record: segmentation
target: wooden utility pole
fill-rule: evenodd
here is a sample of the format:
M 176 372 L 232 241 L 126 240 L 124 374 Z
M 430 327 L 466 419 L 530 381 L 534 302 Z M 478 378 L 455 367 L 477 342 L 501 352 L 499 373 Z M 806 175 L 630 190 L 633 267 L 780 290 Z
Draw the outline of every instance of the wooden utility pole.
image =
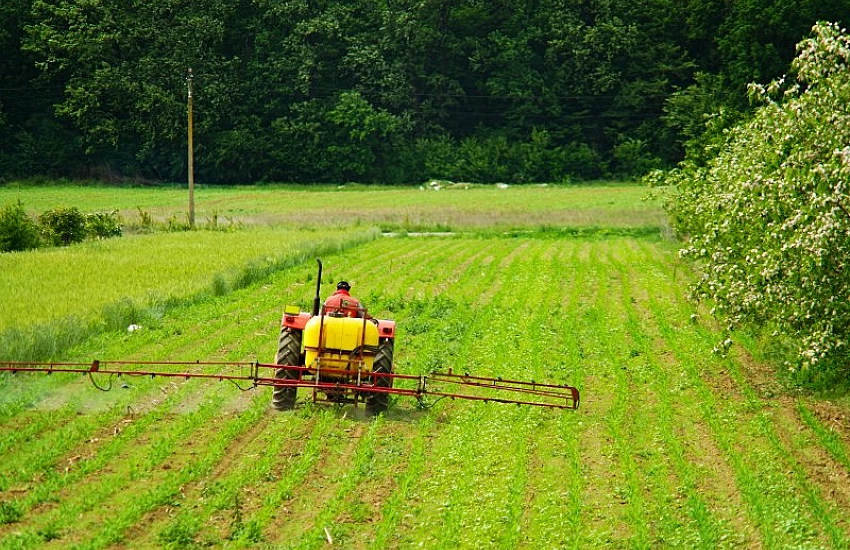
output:
M 192 69 L 189 67 L 187 80 L 188 86 L 188 174 L 189 196 L 189 224 L 190 228 L 194 229 L 194 173 L 193 150 L 193 80 Z

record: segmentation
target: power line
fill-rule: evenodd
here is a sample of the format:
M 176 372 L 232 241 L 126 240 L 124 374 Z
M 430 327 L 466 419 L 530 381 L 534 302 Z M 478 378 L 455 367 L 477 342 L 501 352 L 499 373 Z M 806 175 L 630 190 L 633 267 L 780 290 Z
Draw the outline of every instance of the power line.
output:
M 505 95 L 469 93 L 429 92 L 414 92 L 409 94 L 402 93 L 393 95 L 420 98 L 474 99 L 509 100 L 521 101 L 534 100 L 584 100 L 663 99 L 669 97 L 671 93 L 625 94 L 575 94 L 567 95 L 549 94 Z M 339 93 L 358 91 L 358 87 L 363 87 L 355 83 L 351 88 L 312 86 L 308 92 L 276 92 L 276 94 L 292 97 L 308 96 L 319 97 L 334 97 Z M 65 85 L 47 85 L 43 86 L 32 86 L 0 87 L 0 92 L 38 92 L 48 90 L 56 90 L 61 91 L 65 89 Z M 327 95 L 320 95 L 315 92 L 327 92 Z M 696 95 L 711 95 L 705 93 Z M 279 81 L 276 85 L 283 85 Z
M 461 116 L 487 118 L 509 117 L 540 121 L 553 121 L 617 119 L 650 119 L 663 115 L 656 109 L 647 111 L 637 107 L 627 112 L 571 113 L 558 114 L 536 113 L 520 113 L 508 111 L 497 111 L 481 110 L 479 104 L 478 109 L 466 109 L 453 106 L 435 107 L 435 110 L 444 112 L 451 116 Z M 555 99 L 571 101 L 651 100 L 666 98 L 670 95 L 657 94 L 629 95 L 603 94 L 591 95 L 511 96 L 451 93 L 434 93 L 422 92 L 404 95 L 406 97 L 506 101 L 525 101 L 547 99 Z M 21 86 L 0 88 L 0 92 L 31 92 L 6 95 L 0 94 L 0 102 L 8 104 L 19 102 L 54 98 L 59 99 L 63 98 L 64 85 L 46 85 L 42 86 Z M 356 91 L 350 88 L 328 87 L 315 87 L 311 88 L 312 98 L 333 98 L 337 93 Z M 275 95 L 291 98 L 296 97 L 310 97 L 306 94 L 294 92 L 284 93 L 279 92 Z M 415 110 L 422 105 L 411 105 L 406 110 Z M 316 95 L 315 92 L 325 92 L 325 95 Z
M 61 90 L 66 87 L 63 85 L 46 85 L 42 86 L 29 86 L 7 87 L 0 87 L 0 92 L 15 91 L 22 91 L 22 92 L 43 90 L 50 89 L 56 89 Z
M 566 95 L 550 94 L 512 95 L 478 94 L 431 92 L 417 92 L 392 94 L 401 97 L 434 98 L 469 99 L 523 100 L 546 100 L 551 99 L 566 100 L 647 99 L 666 99 L 677 90 L 666 93 L 638 94 L 582 94 Z M 336 93 L 358 91 L 358 83 L 349 88 L 329 87 L 314 86 L 306 92 L 278 92 L 278 95 L 293 96 L 334 97 Z M 710 96 L 710 93 L 700 93 L 693 95 Z M 316 92 L 330 92 L 325 95 L 316 94 Z M 276 85 L 283 85 L 279 81 Z

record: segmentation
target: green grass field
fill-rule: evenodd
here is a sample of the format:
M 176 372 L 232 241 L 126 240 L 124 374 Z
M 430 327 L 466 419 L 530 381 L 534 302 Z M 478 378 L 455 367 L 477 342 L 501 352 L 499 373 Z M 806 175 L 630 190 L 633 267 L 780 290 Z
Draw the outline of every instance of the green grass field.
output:
M 245 391 L 221 382 L 124 378 L 104 393 L 79 376 L 14 375 L 0 381 L 0 548 L 323 548 L 439 548 L 850 548 L 850 408 L 846 397 L 827 399 L 783 387 L 755 350 L 738 343 L 726 359 L 710 353 L 721 334 L 713 321 L 685 299 L 691 270 L 680 262 L 657 203 L 642 200 L 645 190 L 627 185 L 577 188 L 470 189 L 434 192 L 404 189 L 307 190 L 250 188 L 216 190 L 224 212 L 245 211 L 246 227 L 234 233 L 202 232 L 127 236 L 112 242 L 2 256 L 0 274 L 16 268 L 37 299 L 56 303 L 55 318 L 3 311 L 5 327 L 41 326 L 72 315 L 96 319 L 123 297 L 153 311 L 140 331 L 94 330 L 66 346 L 57 359 L 246 360 L 273 361 L 283 304 L 309 305 L 315 282 L 313 253 L 321 251 L 329 281 L 346 278 L 373 314 L 398 321 L 395 370 L 416 375 L 439 369 L 577 385 L 582 393 L 582 408 L 574 412 L 442 399 L 423 410 L 412 399 L 394 398 L 386 415 L 368 420 L 360 409 L 305 403 L 288 413 L 270 409 L 270 389 Z M 61 276 L 40 278 L 33 272 L 53 264 L 69 270 L 96 258 L 103 278 L 75 283 L 85 297 L 73 305 Z M 403 229 L 407 227 L 449 227 L 456 235 L 379 237 L 369 226 Z M 126 272 L 136 269 L 162 276 L 122 297 Z M 86 196 L 90 189 L 64 190 L 85 209 L 113 208 Z M 43 189 L 17 189 L 28 208 L 44 206 Z M 184 263 L 197 251 L 207 259 L 186 284 Z M 116 261 L 136 254 L 151 258 L 144 268 Z M 39 259 L 58 252 L 79 256 L 72 262 Z M 88 303 L 100 293 L 110 296 L 95 308 Z M 252 264 L 257 273 L 236 285 Z M 16 295 L 2 286 L 3 304 Z M 36 337 L 19 329 L 19 340 Z
M 613 184 L 601 186 L 512 186 L 507 189 L 484 186 L 445 188 L 441 191 L 421 190 L 416 187 L 319 186 L 315 187 L 278 186 L 258 187 L 196 187 L 196 222 L 201 225 L 216 217 L 221 224 L 228 224 L 230 220 L 252 226 L 267 225 L 292 228 L 361 225 L 374 225 L 389 230 L 448 230 L 491 229 L 500 231 L 546 227 L 613 227 L 617 228 L 654 227 L 665 224 L 665 218 L 656 201 L 645 201 L 647 189 L 634 185 Z M 188 200 L 188 190 L 172 188 L 47 187 L 7 187 L 0 187 L 0 206 L 21 199 L 26 209 L 33 213 L 63 206 L 76 206 L 85 212 L 118 210 L 127 223 L 138 224 L 139 208 L 161 222 L 174 218 L 185 222 Z

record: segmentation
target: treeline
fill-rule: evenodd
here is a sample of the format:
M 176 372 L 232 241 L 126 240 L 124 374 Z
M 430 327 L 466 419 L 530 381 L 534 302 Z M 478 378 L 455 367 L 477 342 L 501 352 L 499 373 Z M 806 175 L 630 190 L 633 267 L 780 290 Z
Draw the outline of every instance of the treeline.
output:
M 637 174 L 679 162 L 688 148 L 698 156 L 707 114 L 723 110 L 728 125 L 748 109 L 746 83 L 765 82 L 782 74 L 795 54 L 794 46 L 818 19 L 848 20 L 846 0 L 511 0 L 232 0 L 129 2 L 121 0 L 5 0 L 0 9 L 0 180 L 35 175 L 186 181 L 187 68 L 194 70 L 195 179 L 205 182 L 314 181 L 417 182 L 430 178 L 476 181 L 551 181 Z

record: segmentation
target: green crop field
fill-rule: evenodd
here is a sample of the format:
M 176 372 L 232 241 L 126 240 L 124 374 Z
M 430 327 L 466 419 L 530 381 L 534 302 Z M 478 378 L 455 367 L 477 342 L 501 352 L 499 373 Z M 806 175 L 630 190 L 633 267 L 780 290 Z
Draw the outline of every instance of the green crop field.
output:
M 159 233 L 0 257 L 0 300 L 32 302 L 2 309 L 3 344 L 32 350 L 40 328 L 62 337 L 70 318 L 84 319 L 88 330 L 55 349 L 55 360 L 107 359 L 273 361 L 283 305 L 309 306 L 315 286 L 315 255 L 322 254 L 328 282 L 345 278 L 374 315 L 398 321 L 395 370 L 415 375 L 441 370 L 577 385 L 583 402 L 576 412 L 472 401 L 393 398 L 387 413 L 373 420 L 354 407 L 311 403 L 302 389 L 296 411 L 278 412 L 270 408 L 270 388 L 243 391 L 228 382 L 121 377 L 104 393 L 76 374 L 0 376 L 0 548 L 707 548 L 850 548 L 850 405 L 846 396 L 827 398 L 784 387 L 753 341 L 743 339 L 724 358 L 711 353 L 722 333 L 713 320 L 686 299 L 691 270 L 679 260 L 659 206 L 633 185 L 575 188 L 453 189 L 436 192 L 413 189 L 214 189 L 221 210 L 245 224 L 234 232 Z M 106 190 L 62 188 L 62 205 L 77 203 L 83 211 L 143 206 L 166 217 L 181 209 L 182 194 L 166 190 L 117 190 L 113 206 Z M 142 328 L 133 332 L 97 325 L 123 299 L 133 302 Z M 0 202 L 21 198 L 29 209 L 50 208 L 49 190 L 0 188 Z M 76 266 L 101 265 L 101 273 L 64 285 Z M 454 234 L 414 236 L 404 231 L 439 228 Z M 127 283 L 134 269 L 144 275 L 144 284 Z M 380 236 L 373 224 L 396 235 Z

